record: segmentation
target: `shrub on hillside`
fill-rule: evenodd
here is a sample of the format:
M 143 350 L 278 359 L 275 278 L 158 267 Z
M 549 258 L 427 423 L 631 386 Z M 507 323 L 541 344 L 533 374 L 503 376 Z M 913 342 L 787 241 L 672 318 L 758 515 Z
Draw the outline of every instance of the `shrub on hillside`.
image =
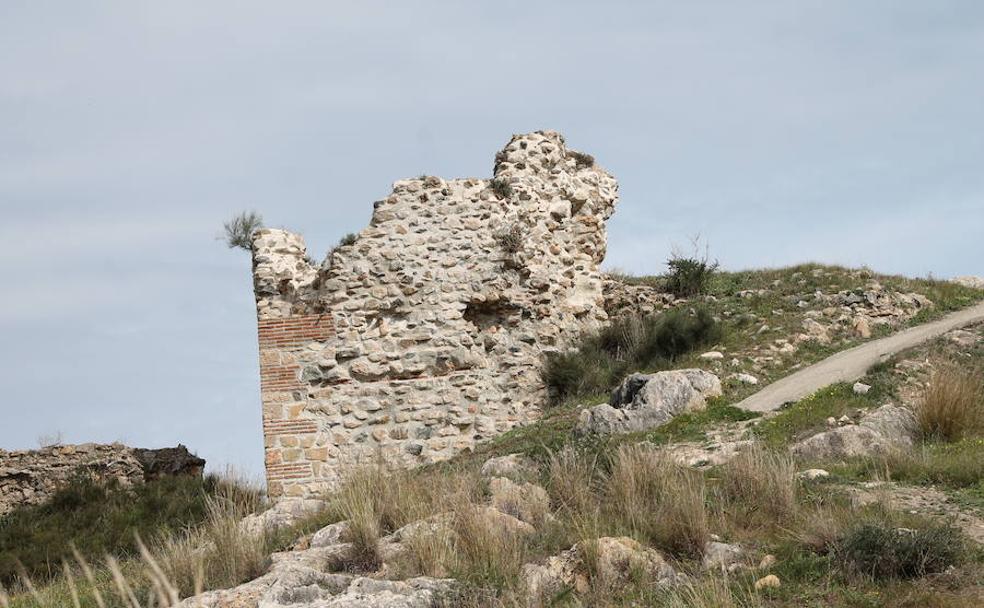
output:
M 707 293 L 711 279 L 719 267 L 719 262 L 710 260 L 706 245 L 703 254 L 700 253 L 700 237 L 695 237 L 692 242 L 692 253 L 685 255 L 675 250 L 667 262 L 668 270 L 665 287 L 668 291 L 679 297 L 692 297 Z
M 944 571 L 949 566 L 959 564 L 963 557 L 963 540 L 959 531 L 952 526 L 944 524 L 934 524 L 918 529 L 897 527 L 888 521 L 876 520 L 861 523 L 849 530 L 839 544 L 838 553 L 847 567 L 855 572 L 876 578 L 894 578 L 907 579 Z
M 618 318 L 598 332 L 583 337 L 575 351 L 548 355 L 541 375 L 556 402 L 568 397 L 599 393 L 609 390 L 629 372 L 665 367 L 679 357 L 701 346 L 714 343 L 721 338 L 721 327 L 707 310 L 699 310 L 692 314 L 687 310 L 678 309 L 656 316 Z
M 916 416 L 920 433 L 925 439 L 934 440 L 955 441 L 979 431 L 984 423 L 984 388 L 979 374 L 973 370 L 961 368 L 954 363 L 946 363 L 936 370 L 922 400 L 916 408 Z

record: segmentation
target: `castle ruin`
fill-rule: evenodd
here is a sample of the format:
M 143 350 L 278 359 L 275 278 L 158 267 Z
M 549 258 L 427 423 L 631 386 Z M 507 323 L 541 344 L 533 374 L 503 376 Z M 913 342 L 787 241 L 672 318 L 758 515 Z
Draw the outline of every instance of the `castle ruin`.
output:
M 378 460 L 405 467 L 440 461 L 539 416 L 547 394 L 539 375 L 544 353 L 568 347 L 580 333 L 606 321 L 600 264 L 606 253 L 606 223 L 618 199 L 618 183 L 588 155 L 568 150 L 560 133 L 541 131 L 514 137 L 495 157 L 493 179 L 444 179 L 428 177 L 398 181 L 389 196 L 375 203 L 371 222 L 352 243 L 338 246 L 319 267 L 309 260 L 302 237 L 284 230 L 260 229 L 253 239 L 253 266 L 258 325 L 267 483 L 271 497 L 315 497 L 335 487 L 346 469 Z

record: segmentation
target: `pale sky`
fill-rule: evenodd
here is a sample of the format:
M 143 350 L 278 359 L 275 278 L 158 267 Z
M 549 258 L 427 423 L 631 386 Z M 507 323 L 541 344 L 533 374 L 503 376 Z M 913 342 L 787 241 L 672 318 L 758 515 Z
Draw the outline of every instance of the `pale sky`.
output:
M 217 469 L 229 464 L 259 476 L 262 462 L 256 333 L 248 256 L 215 240 L 224 220 L 242 209 L 256 209 L 270 224 L 302 231 L 317 259 L 344 233 L 359 230 L 395 179 L 423 174 L 488 177 L 495 153 L 516 133 L 546 128 L 564 132 L 570 147 L 593 154 L 621 183 L 621 204 L 610 223 L 608 267 L 658 274 L 670 249 L 700 232 L 727 269 L 823 261 L 911 275 L 984 274 L 984 2 L 936 0 L 721 2 L 444 1 L 390 2 L 69 1 L 3 0 L 0 11 L 0 448 L 35 448 L 39 436 L 60 433 L 69 442 L 122 440 L 142 448 L 185 443 Z

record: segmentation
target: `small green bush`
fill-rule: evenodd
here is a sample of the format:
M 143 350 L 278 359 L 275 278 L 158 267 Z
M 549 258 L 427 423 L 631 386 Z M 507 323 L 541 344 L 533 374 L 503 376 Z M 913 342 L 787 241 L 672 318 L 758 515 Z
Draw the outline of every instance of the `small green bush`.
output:
M 355 243 L 358 237 L 355 233 L 348 233 L 342 237 L 341 237 L 338 243 L 338 247 L 351 245 Z
M 491 180 L 490 185 L 494 193 L 501 199 L 507 199 L 511 197 L 513 192 L 513 189 L 509 181 L 503 178 L 496 178 Z
M 255 232 L 263 227 L 262 217 L 254 211 L 240 213 L 224 224 L 225 239 L 229 248 L 240 248 L 248 251 L 252 251 L 252 241 Z
M 678 297 L 693 297 L 707 292 L 712 277 L 719 267 L 718 261 L 710 262 L 707 258 L 687 257 L 682 257 L 675 255 L 666 262 L 670 272 L 667 276 L 666 289 Z
M 629 372 L 664 367 L 681 356 L 701 346 L 717 342 L 721 337 L 721 328 L 709 312 L 702 309 L 692 314 L 688 311 L 677 309 L 658 316 L 616 318 L 611 324 L 600 331 L 582 338 L 576 351 L 549 354 L 541 374 L 555 402 L 570 397 L 608 391 Z
M 948 566 L 960 564 L 963 557 L 963 540 L 960 532 L 952 526 L 944 524 L 934 524 L 918 529 L 899 528 L 886 521 L 868 521 L 855 526 L 846 533 L 839 544 L 837 551 L 845 566 L 855 572 L 875 578 L 889 578 L 908 579 L 944 571 Z

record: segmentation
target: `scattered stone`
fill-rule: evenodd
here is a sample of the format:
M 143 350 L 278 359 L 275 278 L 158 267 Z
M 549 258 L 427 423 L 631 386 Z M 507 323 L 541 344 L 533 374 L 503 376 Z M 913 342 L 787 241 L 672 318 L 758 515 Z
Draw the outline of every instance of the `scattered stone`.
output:
M 857 425 L 852 424 L 816 434 L 793 445 L 791 451 L 796 457 L 818 460 L 872 455 L 885 453 L 893 449 L 911 447 L 915 421 L 912 412 L 906 408 L 887 404 L 865 415 Z
M 776 588 L 781 587 L 781 580 L 775 575 L 771 574 L 757 580 L 754 585 L 754 589 L 757 591 L 769 588 Z
M 838 424 L 841 425 L 848 425 L 853 424 L 853 420 L 848 416 L 846 414 L 841 416 L 838 420 Z
M 724 358 L 724 354 L 718 351 L 711 351 L 703 353 L 699 357 L 700 359 L 705 360 L 709 360 L 713 361 L 720 360 Z
M 832 428 L 836 428 L 838 425 L 837 419 L 831 416 L 826 418 L 825 422 L 827 426 Z
M 973 332 L 959 329 L 947 333 L 946 338 L 951 342 L 959 347 L 965 348 L 969 348 L 973 347 L 981 340 L 981 336 Z
M 721 395 L 721 383 L 716 375 L 699 369 L 687 369 L 647 374 L 631 374 L 613 391 L 610 403 L 587 408 L 581 412 L 576 431 L 583 433 L 611 434 L 641 431 L 657 427 L 667 422 L 677 415 L 686 411 L 701 409 L 705 406 L 707 398 Z
M 860 382 L 856 382 L 853 386 L 853 390 L 854 394 L 859 395 L 865 395 L 870 391 L 871 387 L 870 385 Z
M 796 474 L 799 478 L 811 481 L 819 479 L 829 478 L 830 474 L 827 470 L 821 469 L 808 469 Z
M 861 315 L 854 317 L 852 324 L 852 329 L 856 336 L 865 339 L 870 338 L 872 334 L 867 317 Z
M 327 526 L 317 531 L 312 537 L 310 541 L 310 547 L 315 548 L 323 548 L 342 543 L 349 532 L 350 524 L 346 521 L 342 521 Z
M 757 385 L 759 382 L 758 378 L 750 374 L 742 372 L 734 374 L 730 377 L 734 379 L 740 383 L 750 385 Z
M 766 554 L 761 560 L 758 566 L 758 569 L 763 570 L 769 569 L 777 563 L 777 558 L 772 554 Z

